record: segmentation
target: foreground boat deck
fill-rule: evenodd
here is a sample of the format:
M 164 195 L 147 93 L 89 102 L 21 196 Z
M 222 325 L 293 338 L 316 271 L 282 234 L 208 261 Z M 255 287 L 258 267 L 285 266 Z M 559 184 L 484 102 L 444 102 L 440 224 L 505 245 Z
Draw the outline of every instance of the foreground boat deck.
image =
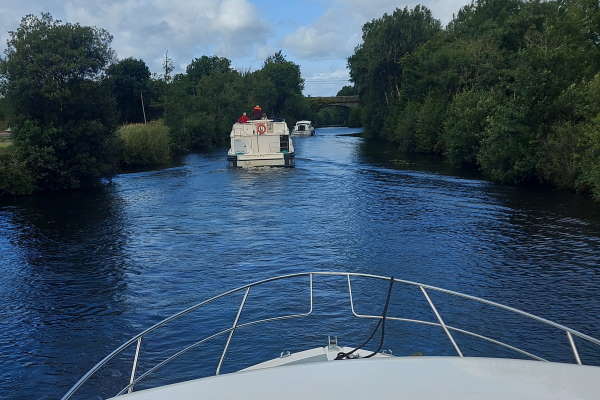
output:
M 387 358 L 347 360 L 301 364 L 222 375 L 137 392 L 118 398 L 137 400 L 158 400 L 171 399 L 184 400 L 211 399 L 292 400 L 325 399 L 364 400 L 369 399 L 429 399 L 492 400 L 525 399 L 536 400 L 565 399 L 596 400 L 600 397 L 599 368 L 558 363 L 488 358 L 428 357 L 391 357 Z

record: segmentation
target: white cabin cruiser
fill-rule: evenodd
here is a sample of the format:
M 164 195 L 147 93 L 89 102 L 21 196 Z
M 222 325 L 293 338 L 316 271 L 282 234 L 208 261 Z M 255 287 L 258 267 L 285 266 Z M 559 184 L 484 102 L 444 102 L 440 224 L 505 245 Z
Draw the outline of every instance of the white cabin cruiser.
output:
M 161 400 L 234 399 L 265 400 L 287 399 L 296 400 L 315 399 L 319 400 L 406 399 L 498 400 L 519 399 L 541 400 L 556 399 L 600 399 L 600 367 L 583 365 L 578 344 L 589 351 L 591 346 L 600 346 L 599 340 L 554 322 L 514 308 L 477 297 L 416 282 L 368 274 L 339 272 L 307 272 L 274 277 L 233 289 L 203 301 L 167 318 L 127 341 L 93 367 L 61 399 L 70 400 L 89 379 L 99 374 L 110 361 L 128 351 L 132 352 L 131 370 L 125 375 L 129 381 L 112 399 Z M 378 321 L 367 341 L 349 337 L 349 341 L 359 345 L 344 348 L 330 337 L 326 346 L 307 349 L 296 353 L 282 352 L 279 357 L 261 362 L 236 372 L 221 375 L 222 367 L 234 335 L 240 336 L 245 328 L 268 322 L 306 318 L 313 314 L 316 299 L 331 298 L 320 291 L 318 296 L 313 296 L 313 286 L 320 290 L 332 285 L 319 286 L 327 279 L 333 279 L 346 288 L 349 315 L 354 318 Z M 459 301 L 474 302 L 478 307 L 489 306 L 495 310 L 515 314 L 561 334 L 574 363 L 552 362 L 525 349 L 504 342 L 499 339 L 447 324 L 432 299 L 442 296 L 449 296 L 451 305 Z M 142 355 L 142 341 L 182 317 L 219 300 L 236 295 L 241 299 L 231 325 L 191 344 L 141 372 L 137 371 Z M 170 362 L 218 337 L 227 338 L 220 356 L 214 357 L 216 367 L 215 376 L 134 391 L 136 386 Z M 398 356 L 382 350 L 387 323 L 439 328 L 457 356 Z M 264 297 L 262 290 L 270 284 L 285 281 L 286 292 L 299 289 L 308 295 L 305 311 L 266 318 L 245 320 L 241 316 L 252 292 Z M 387 285 L 381 315 L 361 314 L 356 311 L 357 302 L 352 287 L 358 281 L 367 281 L 369 289 L 378 283 Z M 431 313 L 431 320 L 388 315 L 388 307 L 393 296 L 411 290 Z M 457 337 L 473 339 L 484 345 L 493 345 L 531 360 L 467 356 L 474 351 L 473 345 L 463 347 Z M 366 350 L 364 346 L 380 332 L 377 349 Z M 534 343 L 539 331 L 531 332 Z M 420 337 L 406 338 L 417 343 Z M 544 350 L 556 352 L 559 348 L 548 348 Z M 500 324 L 506 330 L 508 325 Z
M 311 121 L 305 120 L 301 120 L 303 121 L 298 121 L 295 125 L 292 133 L 293 135 L 304 136 L 314 136 L 315 134 L 315 129 L 313 126 Z
M 276 166 L 290 167 L 294 166 L 295 153 L 293 144 L 289 133 L 289 129 L 285 121 L 265 120 L 254 120 L 244 123 L 235 123 L 230 134 L 231 144 L 227 157 L 230 167 L 249 167 Z

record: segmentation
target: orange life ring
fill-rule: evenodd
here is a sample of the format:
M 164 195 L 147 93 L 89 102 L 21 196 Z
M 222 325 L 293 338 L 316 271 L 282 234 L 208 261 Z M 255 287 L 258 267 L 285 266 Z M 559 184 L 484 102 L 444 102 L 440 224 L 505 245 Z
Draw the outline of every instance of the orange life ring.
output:
M 258 134 L 262 135 L 266 133 L 267 131 L 267 127 L 265 123 L 258 123 L 256 126 L 256 130 Z

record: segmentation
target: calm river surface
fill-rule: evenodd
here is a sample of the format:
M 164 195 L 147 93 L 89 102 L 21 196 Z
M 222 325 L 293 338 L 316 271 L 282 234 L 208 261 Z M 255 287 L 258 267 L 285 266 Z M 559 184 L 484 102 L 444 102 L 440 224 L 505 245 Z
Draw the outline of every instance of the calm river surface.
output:
M 354 131 L 328 127 L 314 137 L 296 139 L 297 167 L 292 169 L 227 170 L 224 151 L 187 157 L 181 166 L 164 170 L 120 175 L 111 184 L 95 192 L 43 196 L 0 205 L 0 399 L 56 399 L 88 369 L 123 341 L 172 313 L 222 291 L 273 275 L 319 270 L 363 272 L 414 280 L 495 300 L 556 321 L 596 337 L 600 336 L 600 207 L 585 198 L 566 193 L 501 186 L 461 174 L 432 159 L 409 158 L 389 151 L 382 145 L 365 144 L 361 138 L 337 135 Z M 326 344 L 327 335 L 337 335 L 342 345 L 356 345 L 368 335 L 374 321 L 351 319 L 344 278 L 315 278 L 315 312 L 311 317 L 242 329 L 236 333 L 223 368 L 226 373 L 289 351 Z M 448 323 L 502 339 L 555 361 L 571 361 L 565 335 L 509 314 L 436 294 L 431 295 Z M 140 372 L 188 344 L 231 325 L 242 296 L 237 295 L 192 314 L 143 342 Z M 307 279 L 299 278 L 251 292 L 241 322 L 292 312 L 304 312 L 308 307 Z M 455 354 L 440 329 L 388 322 L 385 347 L 397 354 Z M 148 381 L 148 385 L 170 382 L 173 373 L 187 379 L 214 373 L 225 338 L 219 338 L 185 355 Z M 127 383 L 133 349 L 111 363 L 101 376 L 85 387 L 84 394 L 110 396 Z M 390 315 L 435 320 L 417 290 L 398 285 L 392 296 Z M 371 280 L 356 280 L 357 312 L 380 314 L 387 284 Z M 460 335 L 456 337 L 466 355 L 514 356 L 514 354 Z M 600 351 L 579 342 L 584 362 L 600 364 Z

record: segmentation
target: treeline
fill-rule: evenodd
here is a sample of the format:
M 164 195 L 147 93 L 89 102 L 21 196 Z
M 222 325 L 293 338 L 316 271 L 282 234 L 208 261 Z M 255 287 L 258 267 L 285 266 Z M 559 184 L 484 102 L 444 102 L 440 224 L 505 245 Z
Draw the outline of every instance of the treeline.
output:
M 26 16 L 16 31 L 10 32 L 5 57 L 0 59 L 0 125 L 10 124 L 13 131 L 12 146 L 0 146 L 0 195 L 28 194 L 39 191 L 74 189 L 96 184 L 103 178 L 109 178 L 123 168 L 134 168 L 167 164 L 174 155 L 226 144 L 233 121 L 257 103 L 272 117 L 284 118 L 290 123 L 314 115 L 302 94 L 303 84 L 299 66 L 289 61 L 279 52 L 266 59 L 261 69 L 253 72 L 240 72 L 233 69 L 229 60 L 225 58 L 204 56 L 191 61 L 185 72 L 172 76 L 174 61 L 165 56 L 164 71 L 161 75 L 152 75 L 144 61 L 131 58 L 118 61 L 111 47 L 112 36 L 106 30 L 57 21 L 48 14 Z
M 255 105 L 260 105 L 270 118 L 283 118 L 290 124 L 311 114 L 310 106 L 302 94 L 304 84 L 298 65 L 285 59 L 282 53 L 278 52 L 266 59 L 261 69 L 253 72 L 241 73 L 231 68 L 230 61 L 225 58 L 204 56 L 193 60 L 186 69 L 186 73 L 176 75 L 169 84 L 163 99 L 165 121 L 172 133 L 177 151 L 200 150 L 212 146 L 225 144 L 228 140 L 232 124 L 240 115 L 241 111 L 249 111 Z
M 475 166 L 494 181 L 517 184 L 540 183 L 590 193 L 600 200 L 600 7 L 597 0 L 528 1 L 514 0 L 477 0 L 459 11 L 445 29 L 423 6 L 399 10 L 363 25 L 363 42 L 349 59 L 349 67 L 364 106 L 366 130 L 370 137 L 385 139 L 407 151 L 445 155 L 454 164 Z

